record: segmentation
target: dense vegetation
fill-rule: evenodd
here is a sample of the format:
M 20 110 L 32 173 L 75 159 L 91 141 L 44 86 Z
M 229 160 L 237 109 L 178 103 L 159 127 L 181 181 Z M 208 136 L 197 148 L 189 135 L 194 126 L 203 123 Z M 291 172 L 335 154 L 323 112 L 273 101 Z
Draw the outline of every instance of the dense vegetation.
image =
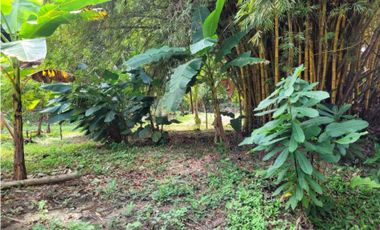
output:
M 380 216 L 379 192 L 380 184 L 380 120 L 378 115 L 380 106 L 380 2 L 376 0 L 333 1 L 321 0 L 294 0 L 272 1 L 254 0 L 136 1 L 100 0 L 3 0 L 1 4 L 1 158 L 2 208 L 2 227 L 42 229 L 247 229 L 378 229 Z M 67 215 L 72 210 L 74 217 Z

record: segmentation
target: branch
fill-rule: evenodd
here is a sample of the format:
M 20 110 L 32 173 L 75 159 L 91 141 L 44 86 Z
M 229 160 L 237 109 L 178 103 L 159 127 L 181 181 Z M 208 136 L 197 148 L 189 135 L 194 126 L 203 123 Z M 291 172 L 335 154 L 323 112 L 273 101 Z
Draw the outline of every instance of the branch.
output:
M 78 172 L 73 172 L 75 173 L 65 174 L 63 175 L 49 176 L 41 178 L 35 178 L 23 180 L 14 181 L 2 182 L 1 185 L 1 190 L 3 189 L 7 189 L 18 186 L 27 186 L 34 185 L 49 184 L 62 182 L 78 178 L 80 177 L 80 173 Z

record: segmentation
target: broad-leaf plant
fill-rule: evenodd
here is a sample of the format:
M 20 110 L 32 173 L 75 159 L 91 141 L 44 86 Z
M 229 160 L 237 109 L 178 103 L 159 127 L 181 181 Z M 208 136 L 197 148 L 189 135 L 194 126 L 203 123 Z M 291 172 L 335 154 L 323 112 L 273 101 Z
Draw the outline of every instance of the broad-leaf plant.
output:
M 55 97 L 49 101 L 47 107 L 40 112 L 50 114 L 49 123 L 61 123 L 65 121 L 74 122 L 81 131 L 87 136 L 95 141 L 108 142 L 127 142 L 129 137 L 141 131 L 141 127 L 143 123 L 143 117 L 148 116 L 150 112 L 150 107 L 155 97 L 144 95 L 143 90 L 145 84 L 141 78 L 135 78 L 107 70 L 105 70 L 101 77 L 93 80 L 91 84 L 84 84 L 76 85 L 61 83 L 51 84 L 42 86 L 43 89 L 51 91 L 55 94 Z M 135 131 L 136 126 L 141 126 Z
M 361 136 L 368 132 L 362 131 L 368 126 L 368 122 L 344 114 L 349 106 L 345 105 L 342 109 L 336 109 L 337 114 L 320 103 L 329 97 L 329 93 L 322 91 L 312 91 L 318 83 L 309 83 L 299 77 L 304 68 L 300 65 L 292 75 L 279 82 L 271 95 L 261 102 L 255 110 L 257 117 L 272 113 L 272 120 L 261 127 L 253 130 L 252 134 L 243 141 L 240 145 L 254 144 L 253 152 L 265 152 L 263 160 L 272 162 L 266 173 L 267 177 L 275 178 L 274 183 L 278 186 L 273 195 L 281 195 L 282 200 L 287 200 L 286 207 L 295 209 L 300 204 L 306 208 L 312 206 L 324 206 L 319 197 L 323 193 L 323 187 L 321 183 L 325 177 L 319 168 L 324 162 L 337 163 L 352 143 L 356 142 Z
M 215 117 L 214 128 L 215 126 L 215 142 L 224 142 L 224 132 L 219 105 L 217 92 L 217 88 L 225 71 L 232 67 L 240 67 L 246 65 L 262 63 L 267 63 L 263 59 L 251 57 L 249 52 L 237 56 L 226 64 L 225 55 L 231 55 L 231 51 L 239 42 L 242 37 L 247 34 L 247 31 L 239 32 L 222 42 L 219 41 L 217 32 L 220 16 L 224 6 L 225 0 L 217 0 L 216 5 L 214 10 L 210 12 L 208 8 L 204 6 L 195 7 L 192 12 L 192 44 L 188 47 L 165 47 L 150 49 L 143 53 L 135 56 L 128 60 L 124 64 L 124 70 L 129 72 L 135 69 L 144 67 L 144 65 L 151 64 L 162 60 L 179 57 L 184 57 L 187 59 L 185 63 L 181 64 L 173 70 L 167 83 L 165 93 L 158 103 L 158 106 L 163 114 L 174 111 L 178 108 L 185 94 L 189 92 L 191 87 L 198 81 L 206 83 L 210 89 L 212 98 Z
M 14 154 L 14 171 L 13 178 L 19 180 L 26 179 L 27 175 L 24 159 L 23 126 L 22 119 L 22 87 L 21 80 L 24 76 L 25 70 L 34 65 L 41 63 L 47 54 L 46 37 L 52 35 L 57 28 L 62 24 L 67 24 L 76 19 L 92 20 L 99 19 L 107 14 L 102 10 L 89 9 L 88 6 L 105 2 L 109 0 L 53 0 L 48 3 L 43 4 L 43 0 L 1 0 L 1 74 L 9 79 L 13 87 L 14 137 L 14 143 L 15 147 Z

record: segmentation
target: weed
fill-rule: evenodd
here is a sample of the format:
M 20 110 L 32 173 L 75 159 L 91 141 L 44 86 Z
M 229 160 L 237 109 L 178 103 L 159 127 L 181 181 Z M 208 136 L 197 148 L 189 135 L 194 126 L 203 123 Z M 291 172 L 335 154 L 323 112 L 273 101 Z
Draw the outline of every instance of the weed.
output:
M 325 203 L 324 207 L 310 210 L 310 218 L 316 228 L 321 229 L 379 229 L 380 225 L 380 190 L 374 190 L 352 189 L 349 181 L 347 181 L 340 175 L 336 174 L 332 174 L 325 185 L 330 195 L 323 198 Z
M 106 187 L 101 189 L 101 193 L 107 198 L 113 198 L 115 194 L 117 191 L 117 180 L 113 178 L 114 179 L 112 179 L 107 183 Z
M 152 199 L 159 202 L 168 202 L 172 201 L 174 197 L 182 197 L 193 194 L 194 190 L 192 186 L 188 185 L 185 181 L 182 181 L 177 178 L 171 178 L 170 180 L 166 181 L 165 181 L 157 186 L 157 190 L 152 193 L 151 196 Z

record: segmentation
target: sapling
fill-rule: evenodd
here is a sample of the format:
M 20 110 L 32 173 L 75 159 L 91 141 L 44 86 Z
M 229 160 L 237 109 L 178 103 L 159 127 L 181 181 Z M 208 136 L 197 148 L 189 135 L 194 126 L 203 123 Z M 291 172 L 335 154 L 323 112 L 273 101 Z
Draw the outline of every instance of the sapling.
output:
M 266 153 L 263 158 L 264 161 L 274 160 L 266 172 L 266 177 L 276 177 L 274 183 L 278 186 L 273 195 L 281 195 L 281 200 L 287 200 L 286 207 L 294 209 L 301 204 L 306 208 L 311 205 L 324 206 L 318 197 L 324 193 L 320 182 L 324 179 L 324 175 L 315 167 L 322 162 L 337 163 L 346 152 L 350 144 L 355 142 L 367 132 L 360 132 L 368 126 L 367 122 L 351 116 L 342 116 L 338 119 L 323 112 L 321 102 L 329 97 L 328 92 L 312 90 L 319 83 L 310 83 L 299 78 L 300 74 L 304 70 L 304 66 L 299 66 L 290 77 L 284 78 L 277 84 L 273 93 L 259 104 L 255 111 L 257 111 L 256 116 L 261 116 L 272 113 L 272 120 L 252 132 L 251 136 L 246 138 L 240 145 L 255 144 L 253 152 L 263 151 Z M 347 108 L 343 108 L 342 113 L 346 112 Z

